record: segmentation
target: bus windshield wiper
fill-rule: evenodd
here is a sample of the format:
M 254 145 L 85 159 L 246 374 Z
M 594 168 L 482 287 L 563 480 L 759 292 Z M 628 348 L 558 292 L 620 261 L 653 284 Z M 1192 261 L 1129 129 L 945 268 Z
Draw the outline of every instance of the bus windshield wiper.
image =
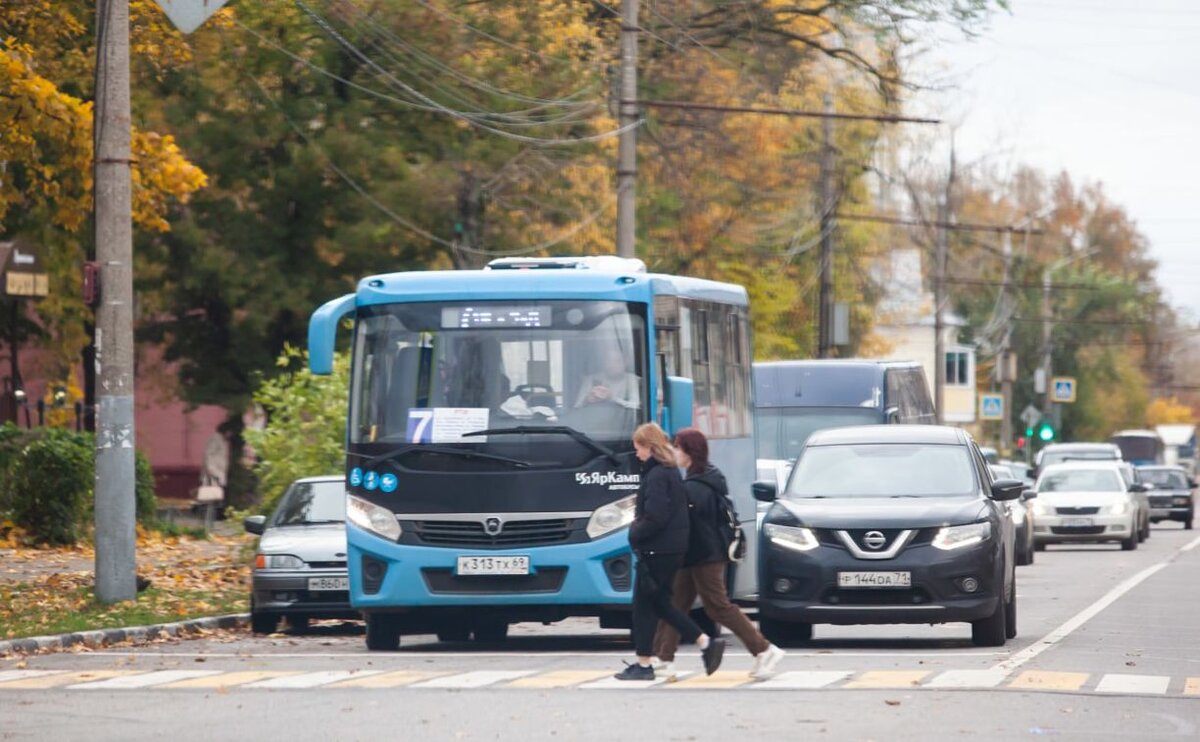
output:
M 427 444 L 408 444 L 375 456 L 352 452 L 346 452 L 352 456 L 367 459 L 365 466 L 371 466 L 385 460 L 397 457 L 414 451 L 451 456 L 469 459 L 493 461 L 508 464 L 516 468 L 528 468 L 532 465 L 526 461 L 509 457 L 470 450 Z
M 604 456 L 615 466 L 620 466 L 620 461 L 616 453 L 579 430 L 568 426 L 532 426 L 524 425 L 504 428 L 491 428 L 465 433 L 462 437 L 502 435 L 520 435 L 524 434 L 535 435 L 545 434 L 556 435 L 565 435 L 580 443 L 594 452 Z

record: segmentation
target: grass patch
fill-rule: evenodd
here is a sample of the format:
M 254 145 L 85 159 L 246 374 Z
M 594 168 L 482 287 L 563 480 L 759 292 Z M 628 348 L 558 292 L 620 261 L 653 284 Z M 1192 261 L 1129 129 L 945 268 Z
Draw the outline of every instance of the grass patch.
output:
M 7 639 L 109 628 L 166 623 L 195 618 L 248 611 L 249 594 L 246 568 L 233 566 L 209 571 L 172 575 L 157 574 L 150 576 L 154 583 L 133 600 L 115 604 L 100 604 L 95 600 L 91 574 L 56 574 L 37 582 L 0 584 L 0 638 Z

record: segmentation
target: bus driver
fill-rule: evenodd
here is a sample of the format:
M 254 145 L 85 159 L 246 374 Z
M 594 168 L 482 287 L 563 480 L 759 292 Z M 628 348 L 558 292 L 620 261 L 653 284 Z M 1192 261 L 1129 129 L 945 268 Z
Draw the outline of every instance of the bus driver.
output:
M 631 410 L 640 409 L 640 377 L 627 371 L 627 362 L 624 354 L 619 348 L 611 348 L 604 354 L 604 362 L 602 370 L 588 375 L 583 378 L 579 394 L 575 404 L 576 408 L 603 402 L 610 402 Z

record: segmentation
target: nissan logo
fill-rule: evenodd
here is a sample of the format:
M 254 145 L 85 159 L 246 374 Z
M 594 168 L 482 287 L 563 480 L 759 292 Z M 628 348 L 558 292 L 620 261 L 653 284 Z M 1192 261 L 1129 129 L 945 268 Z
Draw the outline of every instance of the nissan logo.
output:
M 497 517 L 490 517 L 483 521 L 483 526 L 485 533 L 491 536 L 495 536 L 501 533 L 503 529 L 503 521 Z
M 875 550 L 881 549 L 886 545 L 887 539 L 885 535 L 879 531 L 868 531 L 863 538 L 864 545 L 868 548 Z

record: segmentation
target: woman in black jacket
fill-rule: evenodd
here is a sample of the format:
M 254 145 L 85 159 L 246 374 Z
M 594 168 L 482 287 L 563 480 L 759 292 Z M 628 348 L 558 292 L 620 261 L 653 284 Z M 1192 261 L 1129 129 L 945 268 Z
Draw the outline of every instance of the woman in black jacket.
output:
M 688 427 L 676 433 L 675 446 L 678 465 L 688 472 L 684 483 L 690 516 L 689 542 L 683 566 L 677 571 L 673 587 L 674 605 L 681 610 L 688 610 L 698 595 L 706 613 L 713 621 L 730 629 L 755 658 L 751 674 L 754 679 L 762 679 L 771 675 L 786 653 L 766 640 L 739 608 L 730 601 L 726 584 L 726 575 L 730 561 L 726 537 L 722 536 L 721 525 L 733 510 L 724 474 L 709 462 L 707 441 L 702 431 Z M 660 621 L 655 641 L 655 653 L 668 680 L 675 676 L 673 662 L 681 633 L 667 623 Z
M 633 599 L 633 635 L 637 660 L 615 676 L 619 680 L 654 680 L 655 676 L 651 663 L 653 646 L 658 620 L 663 620 L 689 641 L 696 641 L 701 648 L 706 673 L 711 675 L 719 667 L 724 649 L 724 640 L 710 638 L 681 610 L 672 601 L 672 585 L 688 547 L 689 522 L 686 492 L 680 475 L 675 466 L 675 454 L 665 433 L 653 422 L 638 427 L 633 436 L 635 451 L 642 465 L 634 518 L 629 531 L 630 544 L 637 557 L 636 577 Z

